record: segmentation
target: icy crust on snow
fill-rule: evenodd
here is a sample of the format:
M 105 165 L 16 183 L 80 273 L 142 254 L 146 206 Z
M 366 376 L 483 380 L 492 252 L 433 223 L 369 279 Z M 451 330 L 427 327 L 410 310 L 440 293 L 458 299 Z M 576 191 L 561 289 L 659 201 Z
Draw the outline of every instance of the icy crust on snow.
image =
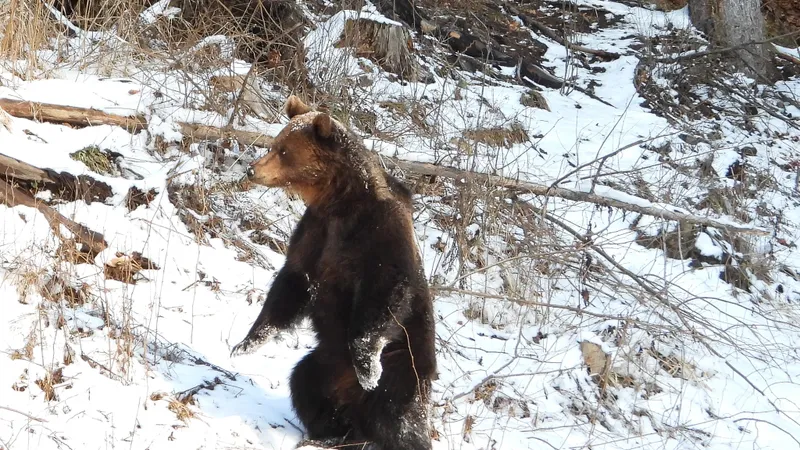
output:
M 179 121 L 224 125 L 226 117 L 200 110 L 209 73 L 193 75 L 141 68 L 124 77 L 108 78 L 55 69 L 56 78 L 24 82 L 3 71 L 2 97 L 95 108 L 119 114 L 145 114 L 149 130 L 136 136 L 108 125 L 79 129 L 12 118 L 10 132 L 0 126 L 3 153 L 38 166 L 90 176 L 111 185 L 116 196 L 105 204 L 77 202 L 56 205 L 59 212 L 104 234 L 109 246 L 91 265 L 54 262 L 59 242 L 38 210 L 0 205 L 0 298 L 5 299 L 0 320 L 0 445 L 7 449 L 206 448 L 291 449 L 302 437 L 289 401 L 288 378 L 293 366 L 316 344 L 306 324 L 248 355 L 230 358 L 230 347 L 242 339 L 257 315 L 275 270 L 240 260 L 238 252 L 219 237 L 201 245 L 179 217 L 166 192 L 168 179 L 189 185 L 210 183 L 209 160 L 200 145 L 156 157 L 149 134 L 179 141 Z M 434 197 L 416 197 L 415 228 L 427 275 L 438 284 L 500 296 L 526 285 L 524 298 L 550 306 L 511 305 L 506 300 L 461 294 L 437 295 L 435 306 L 439 378 L 433 385 L 435 449 L 540 448 L 667 449 L 796 448 L 800 430 L 795 399 L 800 398 L 796 304 L 800 299 L 800 258 L 796 246 L 778 246 L 768 237 L 753 239 L 752 251 L 783 267 L 766 282 L 750 276 L 754 293 L 737 290 L 720 279 L 718 268 L 692 269 L 687 261 L 664 258 L 663 251 L 636 246 L 631 213 L 549 198 L 547 212 L 582 232 L 591 229 L 593 242 L 630 273 L 670 282 L 668 292 L 685 316 L 652 298 L 636 297 L 617 268 L 603 271 L 582 299 L 569 263 L 528 272 L 503 267 L 505 244 L 479 221 L 465 225 L 469 234 L 485 240 L 483 269 L 463 279 L 446 255 L 457 245 L 454 237 L 437 226 L 437 219 L 459 213 Z M 519 99 L 526 89 L 513 85 L 481 86 L 481 75 L 463 74 L 466 86 L 435 76 L 433 84 L 399 84 L 377 77 L 364 108 L 386 101 L 436 99 L 439 107 L 420 117 L 444 137 L 440 141 L 406 133 L 390 144 L 372 137 L 364 143 L 382 154 L 424 162 L 434 162 L 549 184 L 585 163 L 638 140 L 682 146 L 668 122 L 644 109 L 631 81 L 637 56 L 625 53 L 628 35 L 687 24 L 685 9 L 666 14 L 609 2 L 580 0 L 626 17 L 623 24 L 582 37 L 583 45 L 624 53 L 600 74 L 573 67 L 581 81 L 598 80 L 595 94 L 615 106 L 605 105 L 576 92 L 569 95 L 543 90 L 551 111 L 521 107 Z M 791 195 L 796 180 L 772 165 L 797 161 L 796 131 L 766 115 L 759 123 L 790 137 L 770 144 L 721 122 L 723 140 L 699 148 L 715 152 L 714 169 L 718 172 L 737 157 L 734 148 L 751 144 L 758 153 L 747 164 L 772 176 L 779 187 L 762 192 L 749 206 L 781 210 L 781 236 L 791 242 L 800 227 L 800 209 Z M 650 150 L 638 144 L 607 159 L 604 174 L 636 170 L 655 197 L 694 198 L 703 193 L 696 179 L 658 164 Z M 307 35 L 312 75 L 320 81 L 363 74 L 354 58 L 337 59 L 344 50 L 332 48 L 347 18 L 382 19 L 369 4 L 364 11 L 338 13 Z M 219 218 L 231 222 L 257 211 L 282 234 L 290 233 L 303 209 L 279 192 L 256 187 L 236 197 Z M 522 125 L 531 139 L 502 151 L 477 143 L 470 159 L 449 143 L 462 138 L 465 130 L 507 125 L 511 119 Z M 68 155 L 91 144 L 118 152 L 142 180 L 99 176 Z M 118 252 L 140 251 L 161 268 L 142 272 L 146 279 L 133 286 L 104 278 L 102 265 Z M 584 341 L 596 343 L 611 358 L 610 369 L 622 380 L 603 397 L 588 374 L 579 345 Z M 57 275 L 90 286 L 91 301 L 78 306 L 44 299 L 38 287 Z M 122 198 L 131 185 L 159 191 L 150 204 L 128 212 Z M 703 255 L 716 256 L 729 252 L 713 229 L 699 234 L 695 244 Z M 670 207 L 608 186 L 596 185 L 593 192 L 644 206 Z M 586 192 L 598 168 L 593 164 L 565 179 L 561 186 Z M 195 417 L 179 420 L 170 399 L 201 385 L 188 407 Z M 46 401 L 37 381 L 61 367 L 56 400 Z M 401 130 L 405 120 L 375 105 L 379 128 Z M 565 51 L 551 42 L 544 62 L 563 76 Z M 248 118 L 246 129 L 273 135 L 283 126 Z M 252 245 L 274 269 L 285 259 L 267 245 Z M 638 223 L 646 231 L 674 230 L 674 225 L 647 216 Z M 693 328 L 687 336 L 675 333 L 688 317 Z M 794 95 L 800 86 L 788 81 L 777 88 Z M 225 177 L 241 176 L 241 167 L 232 165 Z M 718 357 L 697 340 L 706 335 Z M 226 73 L 247 73 L 238 61 Z M 372 370 L 366 384 L 380 380 L 380 370 Z M 753 214 L 755 226 L 773 226 Z M 508 228 L 510 236 L 524 236 L 524 230 Z M 720 175 L 718 184 L 731 187 L 732 181 Z M 169 14 L 163 4 L 149 13 Z M 719 336 L 724 329 L 735 345 Z M 450 101 L 459 88 L 462 101 Z

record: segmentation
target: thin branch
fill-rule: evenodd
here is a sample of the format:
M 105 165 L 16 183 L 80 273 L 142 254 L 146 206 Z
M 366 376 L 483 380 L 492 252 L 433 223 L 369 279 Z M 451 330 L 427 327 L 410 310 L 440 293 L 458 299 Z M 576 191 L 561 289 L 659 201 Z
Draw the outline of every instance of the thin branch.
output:
M 0 409 L 8 411 L 19 414 L 26 417 L 31 420 L 43 423 L 47 422 L 47 420 L 33 416 L 29 414 L 13 408 L 6 406 L 4 406 L 0 405 Z
M 677 317 L 683 329 L 690 333 L 697 341 L 713 355 L 721 359 L 734 373 L 740 377 L 753 389 L 757 392 L 773 407 L 775 411 L 782 414 L 793 423 L 799 423 L 785 414 L 769 396 L 760 388 L 753 383 L 747 375 L 737 368 L 723 355 L 709 343 L 709 338 L 699 331 L 686 319 L 684 312 L 670 302 L 664 295 L 645 283 L 642 277 L 638 276 L 620 264 L 598 246 L 589 242 L 579 233 L 560 220 L 526 203 L 528 207 L 535 211 L 547 220 L 557 225 L 580 241 L 587 245 L 595 252 L 601 256 L 609 263 L 629 277 L 662 305 L 674 313 Z
M 771 43 L 778 40 L 800 34 L 800 30 L 758 41 L 752 41 L 728 47 L 711 49 L 699 52 L 667 57 L 656 58 L 655 61 L 661 63 L 671 63 L 689 60 L 717 54 L 724 53 L 750 46 Z
M 565 310 L 573 312 L 579 315 L 584 314 L 590 316 L 608 320 L 628 321 L 642 323 L 642 321 L 633 318 L 593 312 L 576 307 L 540 302 L 515 298 L 504 295 L 485 293 L 443 286 L 430 286 L 430 291 L 449 292 L 470 296 L 508 301 L 517 304 L 524 306 L 534 306 L 557 309 Z
M 421 175 L 439 176 L 452 179 L 458 184 L 464 184 L 467 178 L 493 186 L 505 188 L 524 193 L 561 198 L 566 200 L 591 203 L 603 206 L 614 207 L 667 220 L 672 220 L 713 227 L 732 232 L 761 235 L 771 235 L 770 231 L 752 226 L 689 214 L 679 211 L 677 207 L 670 205 L 657 205 L 647 200 L 625 194 L 632 201 L 625 201 L 605 196 L 535 183 L 444 166 L 403 160 L 382 155 L 385 164 L 390 168 L 397 168 Z

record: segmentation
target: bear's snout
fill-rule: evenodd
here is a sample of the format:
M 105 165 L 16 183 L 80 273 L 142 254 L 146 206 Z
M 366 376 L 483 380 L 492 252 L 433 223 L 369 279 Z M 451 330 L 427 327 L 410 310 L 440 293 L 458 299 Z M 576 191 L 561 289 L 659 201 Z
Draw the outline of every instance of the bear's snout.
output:
M 253 166 L 249 166 L 246 171 L 246 174 L 248 178 L 253 178 L 255 175 L 255 170 Z

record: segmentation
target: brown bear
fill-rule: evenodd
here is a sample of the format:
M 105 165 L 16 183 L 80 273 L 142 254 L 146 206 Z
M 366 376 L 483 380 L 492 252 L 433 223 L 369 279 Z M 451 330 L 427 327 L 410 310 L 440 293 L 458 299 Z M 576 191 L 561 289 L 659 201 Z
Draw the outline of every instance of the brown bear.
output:
M 291 237 L 284 266 L 278 272 L 261 311 L 244 340 L 234 347 L 231 354 L 252 352 L 275 333 L 309 316 L 319 344 L 294 367 L 290 381 L 293 409 L 306 428 L 308 440 L 302 442 L 325 447 L 424 450 L 431 449 L 428 415 L 431 381 L 436 379 L 435 336 L 432 301 L 413 231 L 410 191 L 398 180 L 386 172 L 349 129 L 324 112 L 314 111 L 295 96 L 289 97 L 285 109 L 290 121 L 275 139 L 268 154 L 251 164 L 247 177 L 257 184 L 282 188 L 301 197 L 307 207 Z

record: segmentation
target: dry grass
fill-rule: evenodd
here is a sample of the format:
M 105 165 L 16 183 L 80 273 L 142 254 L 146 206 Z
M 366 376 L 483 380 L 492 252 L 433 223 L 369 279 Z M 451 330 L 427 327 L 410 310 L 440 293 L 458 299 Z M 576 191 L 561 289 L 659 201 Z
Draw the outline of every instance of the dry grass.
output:
M 194 417 L 194 414 L 189 407 L 189 404 L 194 404 L 193 399 L 190 398 L 189 401 L 185 402 L 174 399 L 169 400 L 168 409 L 174 413 L 178 419 L 184 422 L 188 422 L 192 418 Z
M 63 373 L 63 368 L 59 368 L 52 371 L 48 371 L 44 377 L 35 381 L 35 384 L 44 392 L 46 401 L 57 401 L 58 397 L 56 391 L 56 386 L 64 382 Z
M 527 131 L 521 124 L 515 122 L 507 127 L 501 127 L 479 128 L 470 130 L 466 130 L 463 134 L 466 139 L 496 148 L 510 148 L 514 145 L 528 142 L 529 138 Z
M 70 154 L 70 158 L 76 161 L 83 163 L 88 168 L 94 172 L 104 175 L 114 176 L 120 174 L 114 162 L 109 154 L 103 151 L 98 146 L 90 146 Z
M 158 266 L 138 252 L 132 252 L 131 255 L 126 255 L 118 251 L 114 258 L 104 264 L 104 274 L 106 278 L 129 284 L 136 284 L 140 277 L 139 273 L 143 270 L 159 270 Z
M 196 404 L 195 403 L 193 396 L 187 396 L 182 399 L 178 399 L 176 396 L 171 396 L 164 392 L 155 392 L 150 395 L 150 400 L 154 402 L 162 400 L 166 400 L 168 409 L 175 414 L 178 419 L 185 423 L 192 419 L 195 415 L 188 406 Z
M 57 27 L 43 1 L 27 0 L 10 0 L 0 5 L 0 25 L 4 30 L 2 40 L 0 40 L 0 55 L 11 65 L 10 70 L 17 76 L 24 80 L 28 80 L 32 78 L 40 66 L 40 62 L 35 52 L 42 49 L 49 45 L 49 38 L 57 34 Z
M 18 270 L 15 275 L 15 284 L 18 296 L 18 300 L 20 303 L 27 304 L 31 293 L 38 293 L 41 279 L 46 276 L 46 271 L 41 268 L 35 269 L 30 268 Z

